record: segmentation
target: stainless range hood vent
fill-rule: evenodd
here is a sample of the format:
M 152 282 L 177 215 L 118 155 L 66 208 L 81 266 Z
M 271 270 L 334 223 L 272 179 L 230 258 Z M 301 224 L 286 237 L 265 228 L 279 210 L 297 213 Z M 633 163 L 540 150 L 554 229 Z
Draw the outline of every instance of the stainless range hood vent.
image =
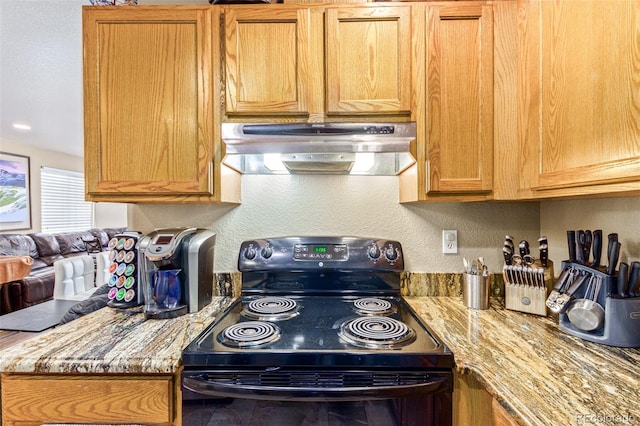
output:
M 222 123 L 222 138 L 226 145 L 226 155 L 223 161 L 226 165 L 246 174 L 341 174 L 364 175 L 396 175 L 416 162 L 410 151 L 411 144 L 416 138 L 416 123 L 320 123 L 264 124 Z

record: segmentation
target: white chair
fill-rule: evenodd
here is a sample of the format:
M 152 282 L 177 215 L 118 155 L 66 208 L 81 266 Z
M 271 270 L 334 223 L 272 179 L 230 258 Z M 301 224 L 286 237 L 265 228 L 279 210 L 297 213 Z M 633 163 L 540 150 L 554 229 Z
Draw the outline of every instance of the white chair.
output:
M 96 272 L 96 278 L 95 280 L 97 288 L 108 283 L 111 275 L 109 271 L 110 262 L 109 257 L 109 251 L 104 251 L 95 254 Z
M 73 300 L 81 301 L 86 299 L 96 290 L 95 283 L 95 269 L 93 257 L 89 255 L 82 255 L 63 259 L 54 262 L 55 279 L 54 284 L 54 299 Z

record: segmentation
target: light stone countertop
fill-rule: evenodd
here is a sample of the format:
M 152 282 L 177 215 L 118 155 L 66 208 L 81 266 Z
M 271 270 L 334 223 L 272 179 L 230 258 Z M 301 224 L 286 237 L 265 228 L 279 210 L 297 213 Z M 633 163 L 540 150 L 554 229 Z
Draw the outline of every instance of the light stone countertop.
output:
M 140 309 L 132 309 L 119 311 L 106 307 L 46 332 L 0 352 L 0 372 L 69 373 L 126 373 L 139 374 L 174 373 L 181 364 L 181 352 L 194 338 L 216 319 L 217 315 L 232 303 L 233 297 L 214 297 L 212 303 L 196 313 L 189 314 L 173 319 L 146 319 Z
M 420 316 L 454 353 L 457 371 L 472 375 L 523 425 L 625 424 L 625 419 L 615 416 L 633 416 L 626 424 L 640 424 L 640 350 L 609 347 L 585 341 L 560 331 L 556 320 L 503 309 L 498 303 L 487 310 L 471 310 L 464 307 L 460 297 L 405 297 Z M 179 367 L 182 349 L 213 321 L 234 300 L 229 297 L 216 297 L 211 304 L 199 312 L 168 320 L 145 320 L 144 315 L 133 310 L 121 312 L 105 308 L 44 333 L 0 352 L 0 371 L 38 373 L 93 373 L 172 374 Z M 596 417 L 579 419 L 579 415 Z
M 559 329 L 557 319 L 502 309 L 500 303 L 492 303 L 491 309 L 485 310 L 466 309 L 460 297 L 404 297 L 418 314 L 454 353 L 456 368 L 459 372 L 473 375 L 487 390 L 520 424 L 531 425 L 640 424 L 640 349 L 612 347 L 594 343 L 566 334 Z

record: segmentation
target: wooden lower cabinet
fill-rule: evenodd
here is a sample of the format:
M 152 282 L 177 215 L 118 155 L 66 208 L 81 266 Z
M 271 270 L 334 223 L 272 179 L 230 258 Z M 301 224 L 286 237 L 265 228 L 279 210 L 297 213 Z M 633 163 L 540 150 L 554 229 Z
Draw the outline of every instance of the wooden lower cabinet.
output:
M 519 424 L 507 411 L 499 402 L 490 395 L 480 382 L 479 382 L 471 375 L 454 372 L 453 420 L 454 426 L 516 426 Z
M 181 425 L 181 410 L 180 375 L 130 375 L 48 374 L 2 373 L 1 378 L 2 426 L 37 425 L 48 423 L 117 424 L 172 425 Z

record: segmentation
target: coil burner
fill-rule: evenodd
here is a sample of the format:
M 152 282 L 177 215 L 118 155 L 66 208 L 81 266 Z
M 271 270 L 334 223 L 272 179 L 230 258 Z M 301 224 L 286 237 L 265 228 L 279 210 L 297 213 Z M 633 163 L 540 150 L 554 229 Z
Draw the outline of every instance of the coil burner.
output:
M 282 297 L 263 297 L 251 301 L 244 305 L 242 315 L 248 318 L 266 321 L 275 321 L 287 319 L 294 317 L 299 314 L 299 306 L 296 301 L 290 298 Z
M 347 342 L 356 346 L 375 349 L 388 348 L 397 348 L 408 344 L 415 340 L 416 337 L 415 332 L 403 323 L 390 317 L 378 316 L 366 316 L 353 319 L 346 322 L 340 327 L 339 336 Z
M 281 332 L 279 327 L 271 323 L 260 321 L 249 321 L 235 324 L 226 328 L 219 334 L 218 339 L 221 343 L 227 346 L 239 348 L 255 347 L 271 343 L 277 341 L 280 337 Z
M 362 298 L 355 300 L 353 304 L 355 312 L 362 315 L 388 315 L 396 312 L 396 308 L 390 301 L 382 299 L 376 298 Z

